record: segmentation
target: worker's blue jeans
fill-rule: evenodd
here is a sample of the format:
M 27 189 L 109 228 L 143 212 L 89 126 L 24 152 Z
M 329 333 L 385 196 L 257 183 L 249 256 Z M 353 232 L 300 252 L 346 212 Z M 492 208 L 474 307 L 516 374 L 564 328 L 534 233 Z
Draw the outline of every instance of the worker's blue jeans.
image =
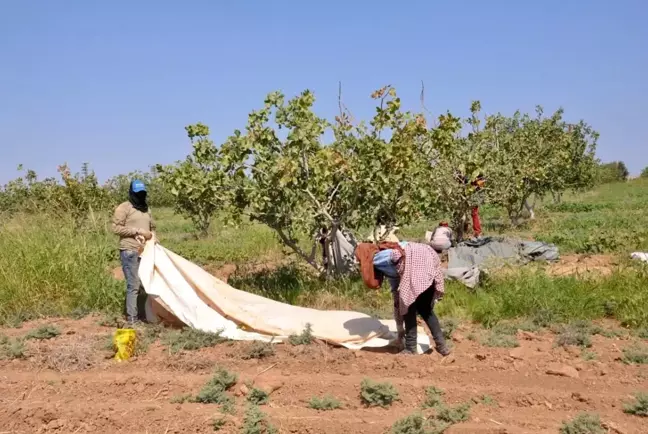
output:
M 138 273 L 140 259 L 137 251 L 122 250 L 120 253 L 120 258 L 126 282 L 126 294 L 125 307 L 127 319 L 130 323 L 138 321 L 138 300 L 141 302 L 138 298 L 140 296 L 141 288 L 141 284 Z

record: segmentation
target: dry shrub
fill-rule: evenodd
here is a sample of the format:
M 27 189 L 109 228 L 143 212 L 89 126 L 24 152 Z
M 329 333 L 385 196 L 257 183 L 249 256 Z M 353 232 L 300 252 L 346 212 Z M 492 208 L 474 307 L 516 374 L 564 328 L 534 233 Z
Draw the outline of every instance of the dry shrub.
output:
M 86 370 L 91 368 L 95 363 L 97 352 L 96 345 L 91 341 L 84 338 L 62 343 L 55 346 L 45 354 L 44 364 L 50 369 L 63 373 Z

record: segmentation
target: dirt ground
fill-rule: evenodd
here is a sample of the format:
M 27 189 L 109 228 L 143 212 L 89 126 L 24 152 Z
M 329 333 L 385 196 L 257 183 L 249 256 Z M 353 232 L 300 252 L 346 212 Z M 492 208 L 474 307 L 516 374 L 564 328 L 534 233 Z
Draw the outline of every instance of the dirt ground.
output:
M 598 413 L 614 433 L 648 433 L 646 419 L 624 414 L 622 408 L 635 392 L 648 390 L 648 366 L 628 366 L 619 360 L 622 349 L 631 344 L 630 338 L 593 337 L 596 360 L 585 362 L 579 349 L 554 348 L 552 334 L 519 332 L 520 347 L 516 349 L 486 348 L 469 338 L 472 332 L 469 326 L 460 327 L 453 336 L 454 354 L 444 359 L 437 355 L 408 356 L 364 351 L 355 352 L 322 344 L 301 347 L 279 344 L 275 355 L 263 360 L 242 360 L 240 354 L 246 343 L 225 343 L 209 348 L 172 355 L 159 343 L 152 344 L 147 353 L 127 362 L 115 362 L 104 347 L 114 329 L 100 326 L 96 316 L 77 320 L 52 320 L 64 333 L 48 341 L 28 341 L 27 359 L 0 362 L 0 433 L 213 433 L 211 420 L 221 415 L 217 406 L 197 403 L 172 404 L 172 397 L 197 393 L 218 365 L 239 374 L 239 384 L 235 386 L 237 412 L 220 432 L 237 433 L 242 423 L 245 401 L 240 392 L 240 385 L 251 380 L 261 388 L 273 390 L 269 404 L 261 407 L 281 433 L 384 433 L 397 420 L 414 412 L 422 404 L 425 388 L 432 385 L 443 388 L 448 404 L 457 404 L 489 395 L 495 402 L 491 404 L 473 404 L 469 420 L 451 427 L 446 433 L 557 433 L 561 422 L 585 411 Z M 392 382 L 400 392 L 401 400 L 388 409 L 363 407 L 359 398 L 359 385 L 364 378 Z M 343 402 L 343 409 L 323 413 L 306 407 L 310 397 L 331 394 Z M 2 329 L 0 333 L 10 336 L 22 335 L 45 321 L 24 324 L 21 329 Z

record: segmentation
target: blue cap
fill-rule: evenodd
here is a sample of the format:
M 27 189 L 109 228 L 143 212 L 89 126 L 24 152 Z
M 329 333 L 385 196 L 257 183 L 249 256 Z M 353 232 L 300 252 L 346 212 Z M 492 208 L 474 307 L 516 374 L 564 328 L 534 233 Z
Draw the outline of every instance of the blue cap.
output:
M 144 183 L 140 180 L 135 179 L 137 180 L 133 180 L 131 184 L 131 188 L 134 193 L 145 192 L 146 192 L 146 188 Z

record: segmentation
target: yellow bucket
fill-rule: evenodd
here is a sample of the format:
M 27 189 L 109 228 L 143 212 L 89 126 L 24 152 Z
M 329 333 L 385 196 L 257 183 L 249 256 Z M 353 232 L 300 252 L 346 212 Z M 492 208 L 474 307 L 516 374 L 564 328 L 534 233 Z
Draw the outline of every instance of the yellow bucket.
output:
M 117 329 L 113 337 L 113 345 L 116 350 L 115 360 L 120 361 L 128 360 L 134 355 L 136 340 L 137 338 L 135 329 Z

